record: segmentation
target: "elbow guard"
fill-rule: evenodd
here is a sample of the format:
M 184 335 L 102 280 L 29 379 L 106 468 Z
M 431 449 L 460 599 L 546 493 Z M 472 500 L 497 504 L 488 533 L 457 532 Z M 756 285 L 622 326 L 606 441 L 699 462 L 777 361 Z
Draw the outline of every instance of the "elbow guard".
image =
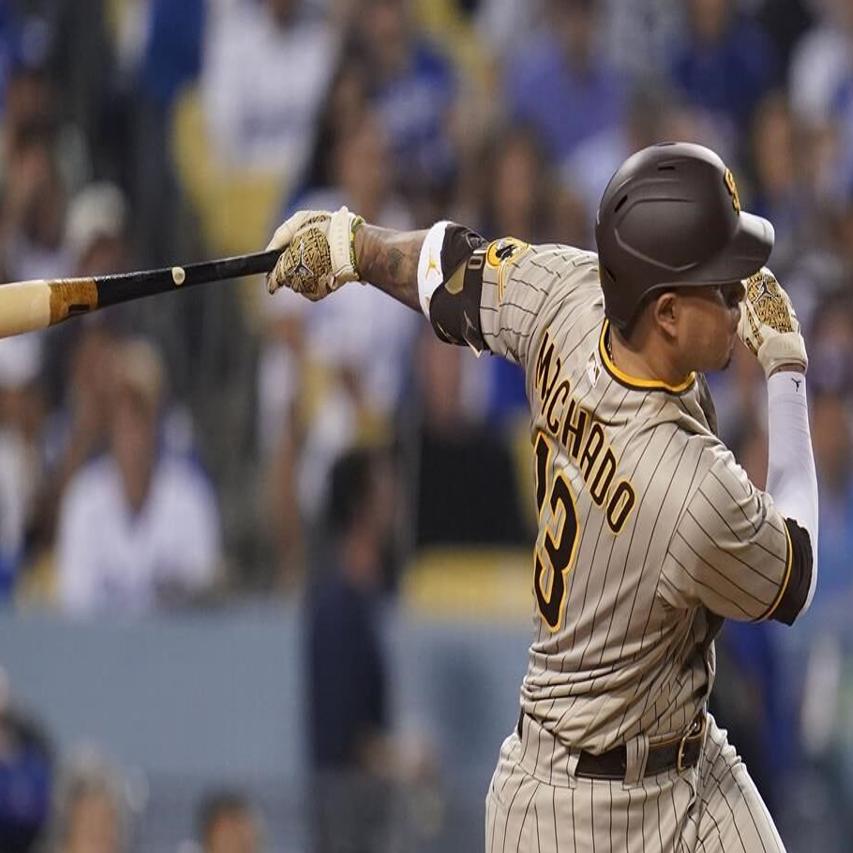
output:
M 468 344 L 478 355 L 487 348 L 482 332 L 480 317 L 483 266 L 485 261 L 485 249 L 477 249 L 466 259 L 434 293 L 430 305 L 430 321 L 438 337 L 445 342 L 461 345 Z
M 429 319 L 437 335 L 442 341 L 458 345 L 470 345 L 478 354 L 487 349 L 482 332 L 480 317 L 481 296 L 487 243 L 484 238 L 470 229 L 450 223 L 446 230 L 441 250 L 441 269 L 450 272 L 432 295 L 429 304 Z
M 790 518 L 784 519 L 789 534 L 791 551 L 791 567 L 785 588 L 780 600 L 771 618 L 790 626 L 803 609 L 808 597 L 814 565 L 813 554 L 810 537 L 807 531 Z

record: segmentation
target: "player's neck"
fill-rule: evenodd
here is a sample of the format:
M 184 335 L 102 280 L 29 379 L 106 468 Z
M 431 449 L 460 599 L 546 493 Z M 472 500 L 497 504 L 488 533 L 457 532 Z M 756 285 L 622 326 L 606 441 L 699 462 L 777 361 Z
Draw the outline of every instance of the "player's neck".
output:
M 626 340 L 619 332 L 611 327 L 609 337 L 609 348 L 611 357 L 615 365 L 624 373 L 639 380 L 650 380 L 663 382 L 676 387 L 685 381 L 689 373 L 674 361 L 665 347 L 656 345 L 655 339 L 650 335 L 644 337 L 639 345 Z

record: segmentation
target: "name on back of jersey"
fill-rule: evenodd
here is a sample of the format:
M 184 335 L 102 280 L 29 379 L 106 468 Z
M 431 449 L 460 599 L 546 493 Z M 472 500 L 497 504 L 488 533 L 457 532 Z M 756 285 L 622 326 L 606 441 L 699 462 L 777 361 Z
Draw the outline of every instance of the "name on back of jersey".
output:
M 572 394 L 571 381 L 562 372 L 562 359 L 556 353 L 556 346 L 546 330 L 537 353 L 533 381 L 540 404 L 541 413 L 549 434 L 561 445 L 578 468 L 595 506 L 604 507 L 608 525 L 615 535 L 620 533 L 631 514 L 636 500 L 635 490 L 627 478 L 616 479 L 617 459 L 608 441 L 602 424 L 593 417 L 589 410 L 583 407 Z

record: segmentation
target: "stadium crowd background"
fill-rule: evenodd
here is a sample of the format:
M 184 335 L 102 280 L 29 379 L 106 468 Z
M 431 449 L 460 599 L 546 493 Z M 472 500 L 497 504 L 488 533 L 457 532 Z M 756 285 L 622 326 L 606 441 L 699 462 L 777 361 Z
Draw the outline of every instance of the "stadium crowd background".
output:
M 1 0 L 0 10 L 0 280 L 110 273 L 259 250 L 289 210 L 347 204 L 373 222 L 406 229 L 450 217 L 494 236 L 591 247 L 596 202 L 610 175 L 630 152 L 654 141 L 679 138 L 711 145 L 733 167 L 745 208 L 772 219 L 777 231 L 771 267 L 790 292 L 806 331 L 813 433 L 821 491 L 820 582 L 811 611 L 790 631 L 774 625 L 728 625 L 721 639 L 716 705 L 794 849 L 848 850 L 853 833 L 853 651 L 850 646 L 853 534 L 853 2 L 842 0 L 286 0 Z M 423 744 L 395 742 L 378 604 L 395 613 L 525 624 L 533 521 L 524 387 L 514 367 L 437 344 L 421 319 L 377 293 L 352 285 L 322 304 L 310 305 L 251 280 L 122 306 L 44 333 L 0 342 L 0 587 L 12 620 L 37 610 L 80 624 L 215 612 L 249 598 L 293 602 L 306 616 L 308 738 L 320 827 L 355 808 L 363 816 L 383 795 L 369 784 L 421 784 L 441 777 L 440 757 Z M 129 771 L 102 749 L 71 750 L 38 721 L 46 711 L 18 699 L 14 677 L 0 689 L 0 846 L 3 850 L 112 851 L 145 849 L 137 826 L 146 819 Z M 743 351 L 728 372 L 711 378 L 724 438 L 759 485 L 767 471 L 762 381 Z M 254 804 L 214 778 L 198 812 L 200 848 L 219 851 L 303 849 L 262 829 Z M 498 587 L 506 581 L 519 598 L 509 605 Z M 397 849 L 374 840 L 364 850 Z

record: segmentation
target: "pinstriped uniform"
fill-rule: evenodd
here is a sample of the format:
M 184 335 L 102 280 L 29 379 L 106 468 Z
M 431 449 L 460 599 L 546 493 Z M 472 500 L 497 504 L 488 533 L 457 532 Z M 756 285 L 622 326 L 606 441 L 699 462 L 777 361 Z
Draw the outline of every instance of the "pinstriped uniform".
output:
M 780 600 L 791 571 L 791 548 L 785 523 L 767 494 L 756 489 L 712 430 L 700 397 L 701 379 L 692 375 L 679 387 L 632 379 L 611 362 L 596 255 L 563 246 L 530 246 L 508 239 L 491 244 L 485 254 L 480 312 L 482 336 L 491 350 L 522 365 L 531 409 L 539 530 L 533 559 L 533 638 L 521 693 L 522 735 L 513 734 L 505 741 L 487 800 L 486 841 L 488 851 L 683 850 L 781 850 L 782 843 L 746 770 L 711 717 L 697 767 L 644 777 L 644 762 L 650 745 L 681 737 L 706 705 L 715 671 L 713 640 L 724 617 L 745 620 L 768 618 Z M 573 774 L 580 750 L 598 754 L 624 743 L 628 749 L 627 781 L 592 780 Z

